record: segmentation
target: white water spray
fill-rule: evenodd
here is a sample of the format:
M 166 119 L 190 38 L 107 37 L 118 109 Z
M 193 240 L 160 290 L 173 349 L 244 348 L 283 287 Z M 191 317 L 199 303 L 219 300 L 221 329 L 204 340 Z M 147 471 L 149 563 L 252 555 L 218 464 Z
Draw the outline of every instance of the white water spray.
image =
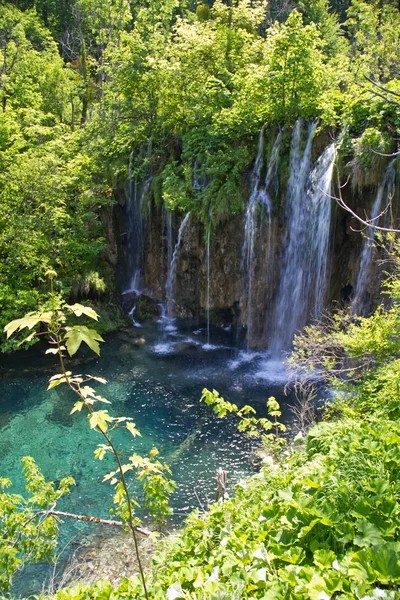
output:
M 186 215 L 181 224 L 179 229 L 177 242 L 175 246 L 169 268 L 168 276 L 166 284 L 167 310 L 167 314 L 169 317 L 173 316 L 175 306 L 176 280 L 177 265 L 182 245 L 182 241 L 184 232 L 190 216 L 190 210 Z
M 373 263 L 375 229 L 372 227 L 368 227 L 361 257 L 359 271 L 357 278 L 355 292 L 352 304 L 352 313 L 357 315 L 364 316 L 368 313 L 369 306 L 367 289 Z M 394 193 L 395 163 L 395 159 L 390 162 L 385 172 L 383 179 L 377 191 L 374 203 L 372 207 L 370 218 L 372 225 L 378 225 L 381 212 L 386 208 L 381 206 L 384 197 L 388 202 Z
M 245 217 L 244 240 L 242 251 L 242 285 L 241 312 L 247 309 L 247 344 L 248 348 L 252 346 L 253 334 L 253 286 L 255 251 L 255 240 L 257 232 L 258 220 L 258 211 L 261 210 L 261 216 L 266 213 L 268 221 L 268 255 L 270 250 L 271 230 L 272 201 L 267 191 L 270 184 L 276 168 L 277 161 L 281 137 L 281 132 L 278 134 L 273 147 L 265 181 L 263 184 L 261 181 L 261 171 L 263 166 L 264 156 L 264 126 L 259 135 L 257 156 L 251 177 L 251 189 Z
M 331 184 L 335 153 L 335 144 L 330 145 L 321 156 L 310 174 L 312 142 L 316 127 L 316 122 L 308 124 L 305 150 L 301 153 L 302 122 L 298 120 L 293 131 L 290 160 L 290 174 L 287 193 L 285 218 L 287 230 L 281 268 L 281 277 L 273 320 L 274 326 L 271 344 L 272 354 L 279 354 L 290 347 L 296 332 L 303 328 L 310 316 L 318 316 L 323 307 L 326 285 L 327 261 L 329 246 L 331 215 Z

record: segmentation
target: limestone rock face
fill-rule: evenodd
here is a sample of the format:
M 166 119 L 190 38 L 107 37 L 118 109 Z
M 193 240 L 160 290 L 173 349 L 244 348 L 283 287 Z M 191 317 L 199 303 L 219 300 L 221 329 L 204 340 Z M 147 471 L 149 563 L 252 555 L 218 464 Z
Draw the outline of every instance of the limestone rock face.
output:
M 158 304 L 167 302 L 167 282 L 174 253 L 176 258 L 171 317 L 206 319 L 208 314 L 211 324 L 220 327 L 237 327 L 238 339 L 245 340 L 251 321 L 251 348 L 266 347 L 273 333 L 277 301 L 290 225 L 287 221 L 285 206 L 287 199 L 287 160 L 274 196 L 269 216 L 261 211 L 257 216 L 253 243 L 252 270 L 250 274 L 243 256 L 246 215 L 240 214 L 227 216 L 212 227 L 208 245 L 207 226 L 191 213 L 178 245 L 178 230 L 186 216 L 181 212 L 168 213 L 156 203 L 150 194 L 147 202 L 140 290 L 142 294 L 139 298 L 134 294 L 124 294 L 123 299 L 124 310 L 129 313 L 135 305 L 136 319 L 158 318 L 160 311 Z M 350 305 L 354 295 L 365 239 L 359 230 L 363 227 L 332 199 L 331 204 L 332 212 L 326 273 L 327 288 L 325 298 L 325 307 Z M 121 192 L 115 205 L 113 217 L 107 216 L 104 221 L 114 230 L 106 235 L 110 243 L 109 262 L 116 265 L 122 290 L 129 289 L 129 251 L 127 218 L 129 207 L 127 195 Z M 351 181 L 342 191 L 345 202 L 358 214 L 365 216 L 370 214 L 379 183 L 351 187 Z M 384 268 L 375 262 L 384 255 L 379 249 L 374 252 L 374 264 L 370 272 L 365 293 L 372 310 L 379 302 L 379 286 Z M 314 139 L 311 161 L 313 165 L 332 139 L 322 133 Z M 396 215 L 398 201 L 393 201 L 393 210 Z M 342 174 L 343 181 L 349 175 L 347 171 Z M 251 294 L 248 284 L 251 274 Z
M 184 235 L 177 265 L 174 311 L 174 316 L 181 318 L 205 317 L 209 307 L 210 322 L 217 327 L 239 326 L 239 335 L 245 337 L 249 308 L 246 293 L 243 289 L 242 253 L 244 229 L 244 216 L 233 216 L 216 228 L 211 237 L 209 270 L 210 278 L 207 284 L 207 257 L 204 225 L 194 218 L 190 220 Z M 279 282 L 281 257 L 284 244 L 284 224 L 278 214 L 272 225 L 269 244 L 266 235 L 266 227 L 259 227 L 255 241 L 257 252 L 254 259 L 251 306 L 253 326 L 252 347 L 266 347 L 273 324 L 273 312 Z M 165 236 L 162 231 L 161 211 L 153 207 L 152 216 L 146 234 L 145 262 L 143 267 L 144 281 L 144 293 L 139 297 L 133 292 L 122 296 L 124 311 L 128 313 L 136 303 L 135 314 L 136 319 L 158 318 L 160 311 L 158 303 L 166 301 L 166 285 L 168 274 L 168 255 Z M 328 271 L 328 291 L 327 306 L 338 303 L 343 305 L 350 302 L 356 281 L 363 241 L 361 234 L 357 232 L 349 214 L 336 207 Z M 376 305 L 379 299 L 379 285 L 382 267 L 375 267 L 369 285 L 372 305 Z M 183 216 L 178 214 L 174 216 L 176 221 L 172 237 L 176 244 L 178 226 Z M 119 268 L 124 261 L 125 247 L 120 245 Z M 372 201 L 374 189 L 364 194 L 363 201 Z M 209 305 L 207 299 L 209 293 Z

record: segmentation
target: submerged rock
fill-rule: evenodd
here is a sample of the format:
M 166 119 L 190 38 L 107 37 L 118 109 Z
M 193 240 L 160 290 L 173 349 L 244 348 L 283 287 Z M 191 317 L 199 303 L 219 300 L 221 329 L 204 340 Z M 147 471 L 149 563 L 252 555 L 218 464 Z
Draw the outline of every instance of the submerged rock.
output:
M 78 548 L 74 554 L 72 562 L 65 567 L 63 583 L 68 586 L 81 582 L 92 584 L 100 579 L 105 579 L 116 585 L 120 583 L 123 577 L 131 577 L 139 572 L 139 568 L 136 558 L 134 543 L 131 536 L 121 532 L 109 531 L 107 526 L 107 530 L 102 533 L 94 534 L 82 539 Z M 138 535 L 141 560 L 145 569 L 148 565 L 155 546 L 154 540 Z

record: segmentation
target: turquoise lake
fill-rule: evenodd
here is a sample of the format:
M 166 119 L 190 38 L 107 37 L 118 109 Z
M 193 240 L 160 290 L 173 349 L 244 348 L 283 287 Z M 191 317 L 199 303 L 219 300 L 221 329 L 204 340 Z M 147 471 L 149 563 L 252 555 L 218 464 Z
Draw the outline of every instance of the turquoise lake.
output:
M 256 443 L 236 431 L 234 419 L 218 419 L 209 407 L 199 402 L 203 387 L 216 388 L 226 399 L 239 405 L 251 404 L 260 416 L 266 416 L 265 402 L 272 394 L 281 402 L 284 422 L 288 425 L 292 419 L 289 406 L 291 399 L 282 394 L 287 375 L 280 362 L 270 360 L 266 353 L 249 353 L 236 350 L 229 332 L 213 332 L 212 344 L 205 344 L 206 332 L 195 323 L 170 321 L 162 324 L 152 323 L 141 328 L 128 328 L 107 337 L 100 358 L 85 351 L 79 363 L 67 365 L 75 373 L 87 373 L 107 378 L 107 386 L 98 385 L 99 391 L 113 403 L 108 410 L 113 416 L 132 416 L 143 437 L 133 439 L 125 430 L 114 437 L 127 456 L 133 452 L 147 454 L 155 445 L 160 452 L 160 458 L 170 464 L 178 489 L 170 500 L 175 512 L 170 526 L 178 526 L 190 511 L 215 499 L 216 486 L 215 471 L 219 466 L 228 471 L 228 483 L 231 491 L 237 481 L 255 472 L 250 453 Z M 20 459 L 26 455 L 33 456 L 47 478 L 54 481 L 70 475 L 78 482 L 69 495 L 59 503 L 58 509 L 108 518 L 112 502 L 112 488 L 102 481 L 103 475 L 113 468 L 112 460 L 96 461 L 92 457 L 96 445 L 102 441 L 99 434 L 89 429 L 86 417 L 81 413 L 70 414 L 74 399 L 68 389 L 62 386 L 46 392 L 48 378 L 59 370 L 53 358 L 44 356 L 44 348 L 38 345 L 26 352 L 4 359 L 0 371 L 0 475 L 12 479 L 14 492 L 23 492 L 24 482 L 20 466 Z M 47 572 L 46 564 L 27 568 L 16 580 L 15 594 L 25 594 L 38 592 Z M 60 548 L 72 540 L 78 544 L 80 536 L 88 535 L 99 527 L 74 521 L 65 521 L 61 529 Z

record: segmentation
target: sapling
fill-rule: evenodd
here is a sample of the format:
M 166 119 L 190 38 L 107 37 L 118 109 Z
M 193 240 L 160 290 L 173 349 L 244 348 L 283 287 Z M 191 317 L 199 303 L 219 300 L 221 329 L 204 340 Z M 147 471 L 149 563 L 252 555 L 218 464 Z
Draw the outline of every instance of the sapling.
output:
M 283 437 L 279 437 L 279 432 L 286 432 L 286 426 L 277 420 L 281 415 L 280 405 L 272 395 L 267 401 L 267 408 L 269 416 L 274 420 L 253 416 L 257 413 L 253 407 L 246 405 L 239 409 L 237 405 L 226 400 L 215 390 L 210 391 L 205 387 L 202 392 L 201 400 L 207 404 L 212 406 L 215 414 L 222 418 L 229 414 L 234 414 L 238 420 L 237 428 L 239 432 L 243 432 L 249 437 L 253 437 L 260 438 L 264 447 L 266 447 L 277 459 L 282 447 L 286 442 Z
M 67 320 L 84 316 L 97 322 L 99 316 L 92 308 L 76 303 L 72 305 L 65 303 L 59 295 L 55 294 L 51 286 L 49 302 L 42 312 L 29 313 L 22 318 L 11 322 L 4 328 L 8 338 L 15 333 L 27 329 L 32 331 L 21 343 L 40 336 L 48 337 L 50 346 L 45 353 L 58 356 L 61 372 L 52 376 L 49 381 L 48 391 L 62 384 L 66 385 L 77 398 L 70 413 L 86 410 L 90 428 L 96 430 L 103 438 L 103 442 L 98 445 L 94 453 L 95 459 L 102 460 L 107 453 L 113 454 L 117 469 L 105 475 L 103 481 L 109 481 L 114 487 L 114 502 L 117 506 L 116 511 L 126 528 L 132 535 L 145 597 L 149 598 L 138 543 L 137 530 L 140 520 L 135 516 L 134 505 L 139 506 L 129 493 L 126 472 L 134 470 L 143 485 L 145 496 L 145 505 L 151 515 L 159 522 L 173 512 L 168 505 L 168 498 L 175 488 L 175 483 L 169 479 L 170 469 L 155 458 L 159 452 L 153 447 L 148 458 L 134 454 L 124 461 L 112 438 L 112 432 L 117 429 L 125 429 L 135 438 L 141 435 L 131 417 L 115 417 L 110 415 L 107 409 L 97 408 L 97 404 L 107 405 L 111 403 L 92 387 L 93 383 L 107 384 L 104 378 L 86 374 L 73 375 L 66 367 L 66 355 L 74 356 L 83 342 L 98 355 L 100 354 L 100 342 L 104 341 L 97 331 L 84 325 L 69 325 Z M 52 287 L 52 280 L 55 274 L 49 273 Z

